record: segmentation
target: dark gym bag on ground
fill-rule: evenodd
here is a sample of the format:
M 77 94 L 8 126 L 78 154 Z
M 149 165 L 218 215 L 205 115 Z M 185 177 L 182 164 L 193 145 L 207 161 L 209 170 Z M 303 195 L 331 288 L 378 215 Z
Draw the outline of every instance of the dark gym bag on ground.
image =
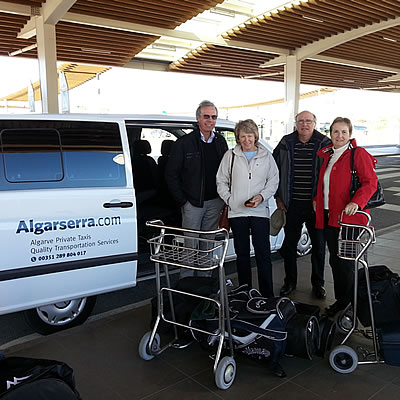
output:
M 393 272 L 387 267 L 383 265 L 376 265 L 368 268 L 370 281 L 372 302 L 374 311 L 375 325 L 378 327 L 388 323 L 396 322 L 400 322 L 400 279 L 398 274 Z M 364 327 L 371 327 L 371 322 L 366 281 L 364 268 L 358 271 L 358 305 L 357 314 L 358 318 Z
M 67 364 L 58 361 L 43 359 L 37 359 L 21 357 L 8 357 L 0 360 L 0 400 L 82 400 L 75 387 L 75 381 L 73 371 Z

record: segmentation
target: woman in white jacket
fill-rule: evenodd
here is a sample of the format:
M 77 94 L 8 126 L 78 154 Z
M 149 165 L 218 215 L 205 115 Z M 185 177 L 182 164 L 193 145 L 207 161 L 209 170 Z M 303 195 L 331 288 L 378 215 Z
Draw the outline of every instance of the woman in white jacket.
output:
M 271 153 L 258 143 L 259 135 L 257 126 L 252 119 L 237 122 L 235 129 L 235 135 L 237 144 L 234 149 L 227 151 L 222 160 L 217 173 L 217 189 L 220 196 L 229 207 L 228 217 L 233 234 L 235 251 L 237 256 L 237 266 L 239 285 L 248 284 L 252 288 L 252 278 L 250 258 L 250 234 L 251 232 L 258 273 L 259 290 L 264 297 L 274 297 L 270 248 L 270 232 L 268 199 L 275 194 L 279 183 L 279 172 Z M 232 180 L 230 186 L 230 176 Z

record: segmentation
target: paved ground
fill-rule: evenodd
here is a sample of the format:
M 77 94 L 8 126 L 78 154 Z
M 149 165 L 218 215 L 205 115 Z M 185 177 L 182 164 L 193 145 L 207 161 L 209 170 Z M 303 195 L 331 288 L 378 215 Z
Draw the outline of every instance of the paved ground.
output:
M 270 400 L 275 399 L 296 400 L 341 399 L 364 400 L 370 399 L 393 400 L 400 398 L 400 369 L 394 366 L 382 365 L 360 365 L 352 374 L 339 374 L 330 367 L 327 357 L 323 358 L 315 357 L 311 360 L 299 358 L 283 358 L 282 364 L 288 376 L 282 379 L 272 376 L 265 364 L 260 364 L 243 357 L 237 357 L 237 377 L 231 388 L 223 392 L 216 388 L 212 371 L 212 362 L 196 342 L 184 350 L 169 349 L 151 361 L 144 361 L 138 355 L 137 348 L 142 335 L 149 329 L 150 305 L 145 302 L 136 305 L 123 312 L 99 319 L 93 319 L 82 326 L 48 337 L 37 337 L 24 343 L 15 343 L 3 346 L 3 351 L 9 355 L 57 359 L 68 363 L 75 371 L 78 389 L 83 399 L 109 400 L 160 399 L 229 399 Z M 369 266 L 377 263 L 387 265 L 393 270 L 400 272 L 400 263 L 398 259 L 398 244 L 400 240 L 400 226 L 396 229 L 381 233 L 369 254 Z M 297 289 L 293 294 L 293 299 L 303 302 L 316 304 L 323 308 L 333 302 L 332 279 L 330 268 L 326 266 L 326 286 L 329 297 L 325 300 L 316 300 L 312 297 L 309 283 L 310 269 L 310 256 L 299 259 L 300 280 Z M 277 293 L 282 283 L 283 266 L 281 261 L 274 261 L 274 280 Z M 348 344 L 355 348 L 366 341 L 354 335 Z M 339 342 L 343 336 L 337 335 L 335 341 Z

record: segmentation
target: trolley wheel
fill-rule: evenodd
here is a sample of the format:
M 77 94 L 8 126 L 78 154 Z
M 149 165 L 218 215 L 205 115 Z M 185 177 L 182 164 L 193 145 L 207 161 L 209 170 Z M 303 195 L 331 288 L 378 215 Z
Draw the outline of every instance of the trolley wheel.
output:
M 330 354 L 329 359 L 330 364 L 333 369 L 337 372 L 344 374 L 350 373 L 354 371 L 357 367 L 358 363 L 358 358 L 357 354 L 351 347 L 344 345 L 340 345 L 335 347 Z
M 151 335 L 151 330 L 144 335 L 140 341 L 139 345 L 138 350 L 140 357 L 144 360 L 150 360 L 154 358 L 154 354 L 152 354 L 158 352 L 160 349 L 160 337 L 158 333 L 156 333 L 151 348 L 151 353 L 149 351 L 149 343 Z
M 216 386 L 220 389 L 225 390 L 229 388 L 232 384 L 235 378 L 236 372 L 236 364 L 235 360 L 231 357 L 225 356 L 218 364 L 217 368 L 215 372 L 215 380 Z

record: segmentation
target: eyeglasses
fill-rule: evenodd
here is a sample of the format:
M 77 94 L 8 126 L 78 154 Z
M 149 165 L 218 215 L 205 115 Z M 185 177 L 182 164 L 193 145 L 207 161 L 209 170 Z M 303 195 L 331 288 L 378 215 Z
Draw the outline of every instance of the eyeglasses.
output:
M 314 123 L 314 120 L 306 119 L 308 120 L 304 120 L 300 119 L 302 120 L 297 120 L 296 123 L 301 124 L 310 124 Z
M 217 115 L 201 114 L 201 116 L 205 119 L 210 119 L 210 118 L 214 120 L 218 119 L 217 118 Z

